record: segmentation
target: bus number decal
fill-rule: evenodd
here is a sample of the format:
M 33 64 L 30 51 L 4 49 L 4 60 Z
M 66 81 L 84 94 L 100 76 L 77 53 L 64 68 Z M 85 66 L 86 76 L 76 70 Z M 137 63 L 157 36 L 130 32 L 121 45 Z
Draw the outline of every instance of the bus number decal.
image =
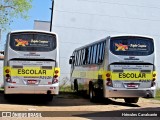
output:
M 151 80 L 139 80 L 139 82 L 151 82 Z
M 40 79 L 51 79 L 53 77 L 49 76 L 40 76 Z

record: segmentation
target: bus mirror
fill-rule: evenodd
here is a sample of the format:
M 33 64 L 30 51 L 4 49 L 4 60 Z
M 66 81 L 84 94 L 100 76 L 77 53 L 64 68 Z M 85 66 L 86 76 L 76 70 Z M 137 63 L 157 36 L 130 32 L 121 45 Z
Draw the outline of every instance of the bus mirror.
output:
M 72 59 L 69 59 L 69 64 L 72 64 Z

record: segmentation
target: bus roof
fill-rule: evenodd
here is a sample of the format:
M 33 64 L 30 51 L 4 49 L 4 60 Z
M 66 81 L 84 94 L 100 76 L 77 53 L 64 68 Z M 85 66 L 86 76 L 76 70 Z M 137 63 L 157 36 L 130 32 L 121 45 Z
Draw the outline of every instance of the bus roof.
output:
M 120 37 L 127 36 L 140 37 L 145 37 L 153 39 L 151 36 L 144 35 L 136 34 L 117 34 L 115 35 L 110 35 L 110 37 Z
M 86 47 L 90 45 L 92 45 L 102 41 L 106 40 L 106 38 L 111 37 L 109 38 L 116 37 L 120 37 L 127 36 L 140 37 L 145 37 L 153 39 L 151 36 L 144 35 L 132 34 L 119 34 L 117 35 L 111 35 L 101 39 L 93 42 L 91 43 L 86 44 L 82 46 L 75 49 L 74 51 L 76 51 Z
M 52 34 L 56 34 L 57 33 L 47 31 L 39 30 L 17 30 L 13 31 L 8 32 L 10 33 L 23 32 L 39 32 Z
M 105 40 L 106 40 L 107 36 L 106 38 L 101 39 L 93 42 L 91 43 L 86 44 L 80 47 L 75 49 L 74 51 L 78 50 L 82 48 L 84 48 L 91 45 L 95 44 L 99 42 L 101 42 Z

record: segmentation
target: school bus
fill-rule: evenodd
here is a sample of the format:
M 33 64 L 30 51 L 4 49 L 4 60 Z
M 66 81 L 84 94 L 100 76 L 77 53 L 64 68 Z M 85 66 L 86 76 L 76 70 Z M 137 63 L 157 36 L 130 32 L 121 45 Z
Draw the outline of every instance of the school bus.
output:
M 69 62 L 71 65 L 71 70 L 70 74 L 71 82 L 72 89 L 76 91 L 84 90 L 88 92 L 91 102 L 101 96 L 107 98 L 122 98 L 128 103 L 137 103 L 140 97 L 144 97 L 151 98 L 155 97 L 156 88 L 156 84 L 155 79 L 156 81 L 155 60 L 155 51 L 154 42 L 153 38 L 147 36 L 137 35 L 117 35 L 113 36 L 109 36 L 105 38 L 91 43 L 83 46 L 74 50 L 72 55 L 70 58 Z
M 53 97 L 53 95 L 57 95 L 59 92 L 59 78 L 60 74 L 59 61 L 59 50 L 58 39 L 56 34 L 51 32 L 36 30 L 22 30 L 20 31 L 12 31 L 7 35 L 7 39 L 5 48 L 4 67 L 4 92 L 5 96 L 8 96 L 12 94 L 46 94 L 46 97 L 51 101 Z

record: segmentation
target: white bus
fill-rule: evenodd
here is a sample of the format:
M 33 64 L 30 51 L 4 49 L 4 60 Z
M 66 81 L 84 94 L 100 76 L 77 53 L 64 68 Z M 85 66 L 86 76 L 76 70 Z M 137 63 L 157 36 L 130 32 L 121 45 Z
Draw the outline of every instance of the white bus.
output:
M 9 96 L 11 94 L 46 94 L 48 100 L 52 100 L 54 93 L 55 95 L 59 93 L 59 78 L 60 74 L 59 63 L 59 48 L 57 36 L 55 33 L 43 31 L 35 30 L 23 30 L 21 31 L 13 31 L 9 33 L 8 32 L 7 39 L 5 48 L 4 67 L 4 92 L 5 96 Z
M 109 36 L 105 38 L 87 45 L 81 47 L 74 50 L 69 62 L 71 65 L 71 86 L 75 91 L 84 90 L 88 93 L 91 101 L 94 101 L 98 96 L 102 96 L 106 98 L 123 98 L 126 103 L 137 103 L 140 97 L 144 97 L 151 98 L 155 97 L 156 84 L 155 83 L 156 78 L 155 65 L 155 53 L 154 40 L 150 37 L 134 35 L 123 35 L 119 36 Z
M 4 62 L 3 64 L 4 58 L 4 51 L 0 51 L 0 88 L 3 88 L 4 86 L 3 73 L 3 66 Z

